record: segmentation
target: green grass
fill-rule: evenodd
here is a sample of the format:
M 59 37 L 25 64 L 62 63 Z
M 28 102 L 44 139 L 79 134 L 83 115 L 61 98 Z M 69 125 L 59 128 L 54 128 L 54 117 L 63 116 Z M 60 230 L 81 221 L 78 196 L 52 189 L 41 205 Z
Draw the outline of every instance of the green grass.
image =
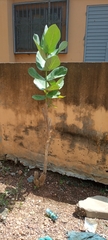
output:
M 0 193 L 0 207 L 7 207 L 9 203 L 9 201 L 8 201 L 6 192 L 2 193 Z

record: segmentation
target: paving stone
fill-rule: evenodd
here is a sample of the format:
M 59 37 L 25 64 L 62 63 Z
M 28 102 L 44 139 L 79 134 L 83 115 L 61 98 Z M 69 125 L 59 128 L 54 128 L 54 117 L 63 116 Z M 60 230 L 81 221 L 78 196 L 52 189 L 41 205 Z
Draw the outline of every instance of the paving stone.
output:
M 82 215 L 90 218 L 95 218 L 108 220 L 108 198 L 103 196 L 92 196 L 94 197 L 89 197 L 84 200 L 79 201 L 77 205 L 76 212 L 79 213 L 77 212 L 81 213 L 79 214 L 80 216 L 82 212 Z

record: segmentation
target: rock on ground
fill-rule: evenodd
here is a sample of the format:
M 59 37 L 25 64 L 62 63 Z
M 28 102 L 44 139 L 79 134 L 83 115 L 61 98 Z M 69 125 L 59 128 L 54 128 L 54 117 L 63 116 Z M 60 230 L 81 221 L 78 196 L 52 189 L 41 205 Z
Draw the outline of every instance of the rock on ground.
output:
M 89 197 L 84 200 L 79 201 L 77 205 L 76 212 L 79 212 L 81 215 L 86 216 L 91 218 L 95 218 L 108 220 L 108 198 L 103 196 L 99 196 L 99 195 L 97 196 Z

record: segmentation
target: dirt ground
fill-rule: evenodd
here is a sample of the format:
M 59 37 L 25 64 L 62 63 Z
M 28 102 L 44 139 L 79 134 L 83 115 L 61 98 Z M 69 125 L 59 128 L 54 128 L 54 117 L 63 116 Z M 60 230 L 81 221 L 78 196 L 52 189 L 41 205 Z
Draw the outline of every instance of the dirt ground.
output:
M 34 183 L 28 182 L 28 177 L 33 176 L 34 171 L 27 168 L 18 163 L 18 165 L 11 161 L 1 161 L 0 170 L 0 212 L 6 209 L 9 213 L 4 214 L 5 216 L 0 218 L 0 240 L 37 240 L 41 237 L 48 235 L 54 240 L 63 240 L 67 239 L 66 234 L 69 231 L 84 231 L 84 218 L 78 217 L 75 213 L 76 204 L 77 204 L 79 200 L 82 200 L 90 196 L 99 195 L 108 196 L 108 186 L 97 183 L 90 181 L 84 181 L 80 179 L 60 175 L 56 173 L 48 172 L 46 181 L 43 187 L 39 188 L 39 189 L 34 186 Z M 108 239 L 108 221 L 104 220 L 98 220 L 97 218 L 98 226 L 96 232 L 100 235 Z M 45 214 L 47 208 L 49 208 L 58 215 L 58 219 L 54 222 Z

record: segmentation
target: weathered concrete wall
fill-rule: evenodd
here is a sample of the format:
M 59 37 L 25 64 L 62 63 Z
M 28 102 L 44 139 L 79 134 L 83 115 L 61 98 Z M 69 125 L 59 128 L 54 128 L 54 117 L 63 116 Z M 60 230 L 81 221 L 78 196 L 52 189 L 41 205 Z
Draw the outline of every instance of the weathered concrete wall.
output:
M 62 93 L 67 97 L 63 100 L 54 101 L 57 108 L 50 110 L 50 115 L 52 120 L 52 124 L 54 129 L 51 144 L 49 151 L 49 163 L 48 168 L 53 171 L 57 171 L 68 175 L 80 177 L 84 179 L 90 179 L 107 184 L 108 184 L 108 95 L 108 63 L 67 63 L 63 64 L 68 68 L 68 73 L 65 80 L 65 86 Z M 35 66 L 35 64 L 27 63 L 20 64 L 16 63 L 17 64 L 0 64 L 0 152 L 1 158 L 12 159 L 16 160 L 18 159 L 25 164 L 42 168 L 43 164 L 44 155 L 45 137 L 46 135 L 43 116 L 41 111 L 43 104 L 32 99 L 31 96 L 38 92 L 38 91 L 34 85 L 32 79 L 27 72 L 30 66 Z

